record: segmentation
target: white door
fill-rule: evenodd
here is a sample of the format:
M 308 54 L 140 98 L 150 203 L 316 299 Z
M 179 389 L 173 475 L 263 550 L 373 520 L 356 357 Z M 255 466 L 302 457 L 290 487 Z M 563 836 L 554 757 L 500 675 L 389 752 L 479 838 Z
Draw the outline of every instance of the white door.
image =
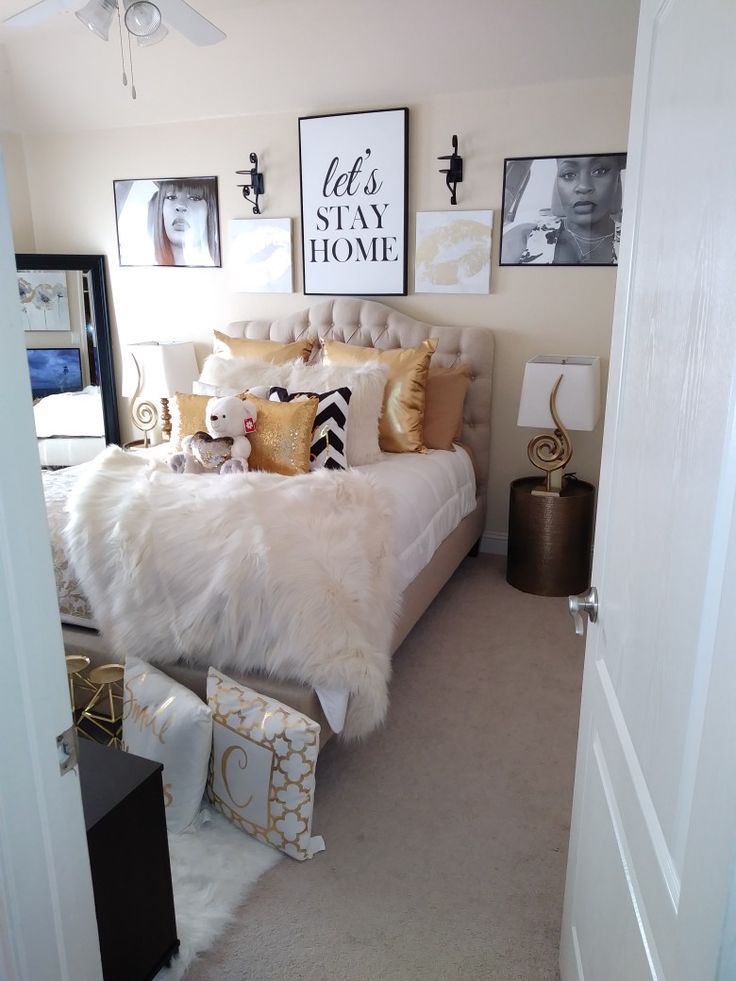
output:
M 736 4 L 731 0 L 643 0 L 636 64 L 624 212 L 624 241 L 619 271 L 592 581 L 599 591 L 599 620 L 589 625 L 561 950 L 563 981 L 637 981 L 652 978 L 681 981 L 735 978 L 733 908 L 727 913 L 734 874 L 736 835 L 736 240 Z
M 0 153 L 0 323 L 3 355 L 0 359 L 0 581 L 0 978 L 4 981 L 96 981 L 102 976 L 78 773 L 61 774 L 55 736 L 71 725 L 62 641 L 36 446 L 4 173 Z

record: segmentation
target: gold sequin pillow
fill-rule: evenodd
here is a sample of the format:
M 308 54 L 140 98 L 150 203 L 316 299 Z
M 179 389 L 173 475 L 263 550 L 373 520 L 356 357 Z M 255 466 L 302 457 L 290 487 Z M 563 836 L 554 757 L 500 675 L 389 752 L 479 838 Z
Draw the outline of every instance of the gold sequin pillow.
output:
M 316 397 L 294 402 L 273 402 L 250 395 L 247 397 L 257 405 L 256 431 L 249 435 L 251 453 L 248 459 L 249 470 L 259 470 L 286 475 L 309 473 L 312 431 L 319 402 Z
M 335 341 L 323 341 L 323 362 L 329 365 L 376 361 L 388 368 L 388 376 L 384 393 L 383 411 L 379 423 L 379 443 L 381 450 L 388 452 L 421 452 L 425 450 L 424 435 L 425 390 L 430 361 L 438 343 L 437 339 L 427 339 L 413 348 L 401 348 L 382 350 L 357 346 Z
M 306 362 L 310 358 L 316 339 L 310 338 L 288 343 L 284 343 L 268 340 L 261 340 L 242 338 L 235 338 L 214 330 L 213 353 L 226 358 L 236 358 L 273 364 L 283 364 L 300 359 Z
M 182 449 L 181 442 L 184 437 L 206 429 L 206 407 L 211 395 L 198 395 L 176 392 L 173 401 L 171 443 L 171 448 L 178 451 Z
M 286 853 L 297 860 L 306 860 L 325 847 L 322 839 L 311 835 L 316 766 L 319 748 L 320 725 L 303 714 L 236 682 L 210 667 L 207 680 L 207 701 L 212 713 L 213 739 L 206 795 L 217 810 L 251 836 Z

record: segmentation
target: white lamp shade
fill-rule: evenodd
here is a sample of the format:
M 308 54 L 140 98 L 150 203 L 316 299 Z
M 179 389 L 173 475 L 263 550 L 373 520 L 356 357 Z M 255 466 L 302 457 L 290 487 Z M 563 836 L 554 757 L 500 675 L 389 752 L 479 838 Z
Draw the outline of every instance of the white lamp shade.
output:
M 190 393 L 193 381 L 198 377 L 199 372 L 193 342 L 175 342 L 169 343 L 143 342 L 128 345 L 128 349 L 133 356 L 138 366 L 142 381 L 141 396 L 149 399 L 170 398 L 175 392 Z
M 108 41 L 110 28 L 117 4 L 112 0 L 90 0 L 87 4 L 75 13 L 76 17 L 91 31 L 104 40 Z
M 526 362 L 517 425 L 522 427 L 555 429 L 555 424 L 549 409 L 550 394 L 559 377 L 563 376 L 556 398 L 557 412 L 565 428 L 570 430 L 591 431 L 596 427 L 600 413 L 600 359 L 596 357 L 564 356 L 537 356 Z

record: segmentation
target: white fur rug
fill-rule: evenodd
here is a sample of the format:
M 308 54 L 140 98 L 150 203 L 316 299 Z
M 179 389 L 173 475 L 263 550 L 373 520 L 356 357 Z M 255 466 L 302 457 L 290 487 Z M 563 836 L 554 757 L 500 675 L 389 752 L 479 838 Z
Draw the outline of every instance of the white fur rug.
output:
M 206 820 L 195 830 L 169 836 L 169 842 L 177 931 L 181 946 L 170 967 L 161 970 L 156 976 L 156 981 L 179 981 L 197 956 L 207 950 L 222 932 L 259 877 L 282 858 L 281 854 L 251 838 L 208 807 L 204 812 Z
M 336 472 L 325 469 L 291 478 L 259 472 L 224 476 L 173 474 L 165 465 L 110 447 L 81 471 L 67 502 L 70 519 L 63 536 L 72 566 L 113 655 L 121 660 L 129 653 L 164 666 L 182 659 L 205 667 L 255 669 L 317 687 L 348 690 L 351 695 L 344 734 L 347 738 L 364 736 L 382 722 L 386 711 L 393 623 L 400 602 L 393 516 L 388 496 L 358 469 Z

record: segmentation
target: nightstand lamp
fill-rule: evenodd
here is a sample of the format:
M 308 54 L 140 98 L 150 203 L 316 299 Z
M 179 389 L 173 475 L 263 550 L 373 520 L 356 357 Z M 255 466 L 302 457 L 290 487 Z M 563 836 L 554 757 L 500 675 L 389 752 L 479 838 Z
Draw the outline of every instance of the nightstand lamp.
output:
M 137 374 L 137 384 L 131 400 L 131 416 L 133 423 L 143 434 L 143 447 L 150 446 L 150 433 L 159 422 L 159 412 L 156 402 L 161 404 L 161 429 L 164 440 L 169 440 L 171 433 L 171 419 L 167 401 L 177 392 L 190 393 L 193 381 L 198 377 L 198 368 L 193 342 L 179 342 L 161 343 L 153 341 L 129 344 L 128 349 L 134 363 Z
M 511 482 L 510 493 L 507 569 L 507 582 L 520 590 L 538 595 L 559 596 L 582 592 L 589 584 L 594 523 L 595 487 L 582 480 L 564 480 L 564 469 L 572 457 L 572 447 L 568 430 L 593 430 L 600 414 L 600 363 L 598 358 L 539 356 L 526 362 L 518 420 L 518 426 L 547 428 L 555 431 L 533 437 L 528 446 L 529 460 L 546 473 L 546 480 L 541 484 L 538 477 L 522 477 Z
M 546 474 L 545 485 L 535 489 L 532 493 L 560 495 L 562 488 L 564 469 L 572 457 L 572 446 L 568 431 L 592 431 L 596 426 L 600 413 L 600 359 L 596 357 L 564 356 L 537 356 L 526 362 L 517 425 L 521 427 L 554 429 L 553 433 L 540 434 L 532 438 L 527 449 L 529 460 Z

